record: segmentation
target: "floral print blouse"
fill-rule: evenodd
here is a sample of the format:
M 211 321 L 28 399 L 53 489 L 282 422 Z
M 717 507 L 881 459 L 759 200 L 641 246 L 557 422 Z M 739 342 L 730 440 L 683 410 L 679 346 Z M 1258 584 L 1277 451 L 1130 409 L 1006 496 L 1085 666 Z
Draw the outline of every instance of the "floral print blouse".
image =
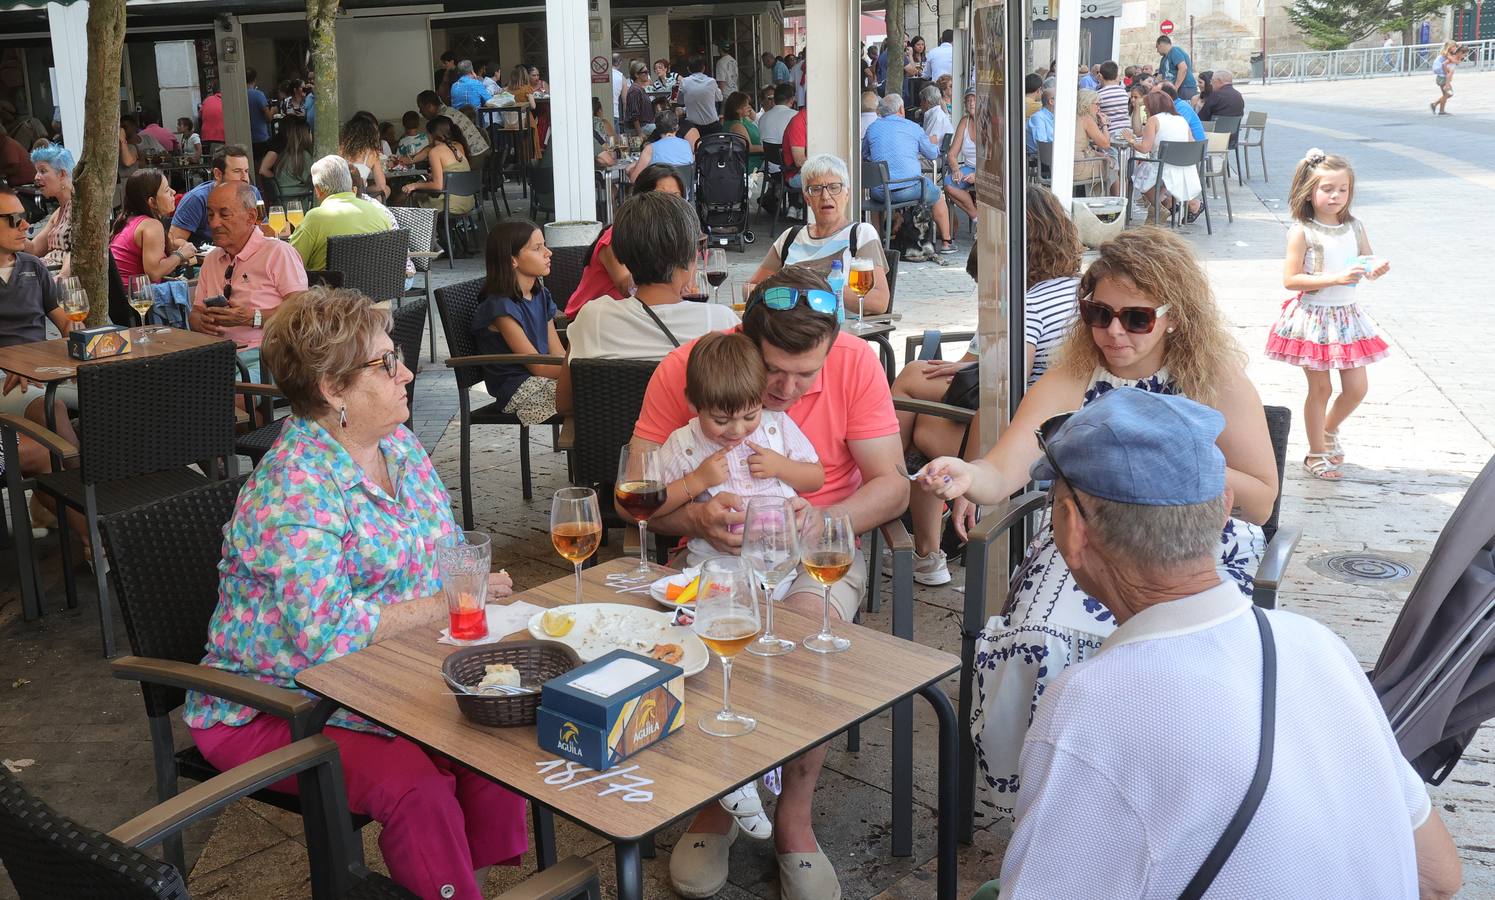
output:
M 455 530 L 450 498 L 419 441 L 403 425 L 379 444 L 396 494 L 392 497 L 365 475 L 338 441 L 318 423 L 292 415 L 274 447 L 255 470 L 240 493 L 233 518 L 226 528 L 218 606 L 212 617 L 203 665 L 249 676 L 290 690 L 299 671 L 368 646 L 386 605 L 437 593 L 440 585 L 434 557 L 437 539 Z M 184 722 L 194 728 L 246 724 L 258 714 L 254 709 L 191 691 L 184 710 Z M 340 710 L 329 724 L 368 731 L 379 729 L 359 717 Z

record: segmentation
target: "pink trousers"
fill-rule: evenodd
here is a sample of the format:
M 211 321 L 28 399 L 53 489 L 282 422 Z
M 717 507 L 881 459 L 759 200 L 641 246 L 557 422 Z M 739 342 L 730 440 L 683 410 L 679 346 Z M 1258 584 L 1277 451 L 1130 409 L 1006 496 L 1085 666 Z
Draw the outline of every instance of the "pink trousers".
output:
M 454 761 L 427 751 L 406 739 L 329 726 L 322 732 L 338 744 L 351 811 L 368 816 L 384 826 L 378 842 L 391 875 L 401 886 L 429 900 L 482 900 L 474 875 L 475 869 L 501 863 L 516 865 L 528 846 L 524 800 Z M 220 723 L 206 729 L 191 729 L 198 747 L 208 761 L 223 771 L 291 743 L 288 722 L 263 713 L 241 727 Z M 298 791 L 294 777 L 274 784 L 271 789 L 293 794 Z

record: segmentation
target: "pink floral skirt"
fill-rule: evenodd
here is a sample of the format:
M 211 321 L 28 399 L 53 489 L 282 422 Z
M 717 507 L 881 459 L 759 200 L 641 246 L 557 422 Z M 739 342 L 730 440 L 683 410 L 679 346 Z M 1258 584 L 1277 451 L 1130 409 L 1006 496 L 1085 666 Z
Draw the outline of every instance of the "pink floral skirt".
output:
M 1355 304 L 1336 306 L 1305 305 L 1300 294 L 1287 300 L 1267 339 L 1265 353 L 1268 358 L 1304 368 L 1322 371 L 1363 367 L 1389 356 L 1388 344 L 1376 333 L 1376 324 Z

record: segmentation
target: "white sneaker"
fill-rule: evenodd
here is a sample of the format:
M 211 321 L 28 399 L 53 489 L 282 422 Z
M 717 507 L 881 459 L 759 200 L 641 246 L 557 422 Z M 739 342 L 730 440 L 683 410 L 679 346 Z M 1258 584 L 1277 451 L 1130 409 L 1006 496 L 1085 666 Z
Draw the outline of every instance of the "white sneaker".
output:
M 756 785 L 756 781 L 749 781 L 720 799 L 720 803 L 736 820 L 738 825 L 752 838 L 762 840 L 772 837 L 773 829 L 771 820 L 766 816 Z
M 947 564 L 946 554 L 941 550 L 937 550 L 928 556 L 914 555 L 914 580 L 921 585 L 930 586 L 940 586 L 951 582 L 951 577 Z M 885 548 L 882 552 L 882 571 L 885 576 L 892 576 L 892 552 Z

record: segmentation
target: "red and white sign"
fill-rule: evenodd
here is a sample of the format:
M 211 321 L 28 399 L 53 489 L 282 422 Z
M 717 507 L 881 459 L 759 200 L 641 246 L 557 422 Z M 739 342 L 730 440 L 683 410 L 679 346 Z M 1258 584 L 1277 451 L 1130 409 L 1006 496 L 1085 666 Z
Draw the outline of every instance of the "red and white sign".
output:
M 1160 24 L 1160 33 L 1164 35 L 1171 35 L 1174 30 L 1174 23 L 1170 20 L 1165 19 Z
M 591 81 L 595 84 L 605 84 L 610 82 L 610 67 L 608 59 L 603 56 L 596 56 L 592 58 L 590 65 L 591 73 Z

